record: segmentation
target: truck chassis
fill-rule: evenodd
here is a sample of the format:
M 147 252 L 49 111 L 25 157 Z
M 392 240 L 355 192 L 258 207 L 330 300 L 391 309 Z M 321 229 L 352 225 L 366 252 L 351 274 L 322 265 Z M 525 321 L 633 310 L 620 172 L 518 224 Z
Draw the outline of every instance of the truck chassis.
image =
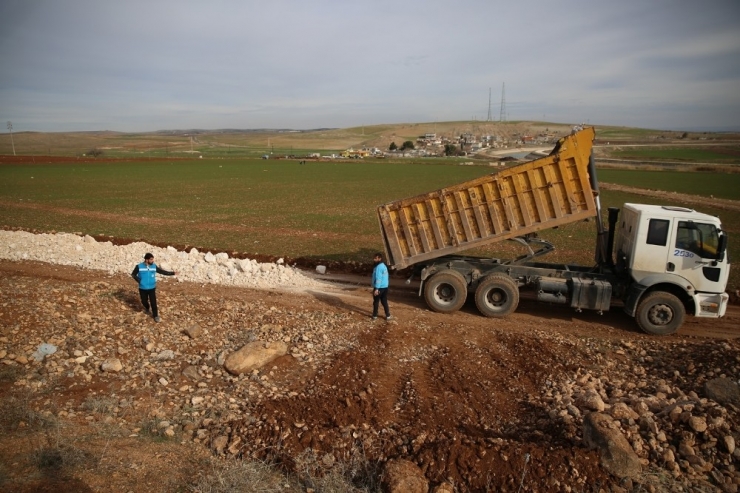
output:
M 529 246 L 535 242 L 540 244 L 540 249 L 512 260 L 491 259 L 465 256 L 443 256 L 432 262 L 417 266 L 414 272 L 421 278 L 419 292 L 432 310 L 443 313 L 450 313 L 459 310 L 464 304 L 470 291 L 474 294 L 476 307 L 484 316 L 498 318 L 507 316 L 517 309 L 521 294 L 529 294 L 538 301 L 568 306 L 579 311 L 585 309 L 594 310 L 601 314 L 619 301 L 627 313 L 634 316 L 641 329 L 648 333 L 662 335 L 673 333 L 683 324 L 690 299 L 677 290 L 673 293 L 656 287 L 655 292 L 648 294 L 641 286 L 628 282 L 625 276 L 598 266 L 590 267 L 533 261 L 535 257 L 548 253 L 555 249 L 549 242 L 530 238 L 517 238 L 516 240 Z M 640 299 L 639 303 L 631 303 L 629 298 Z

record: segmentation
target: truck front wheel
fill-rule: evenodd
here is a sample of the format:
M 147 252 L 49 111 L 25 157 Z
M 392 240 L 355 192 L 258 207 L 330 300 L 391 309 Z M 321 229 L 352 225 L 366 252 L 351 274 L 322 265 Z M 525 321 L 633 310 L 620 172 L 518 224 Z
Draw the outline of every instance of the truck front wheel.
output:
M 657 335 L 667 335 L 675 333 L 684 321 L 686 313 L 685 308 L 681 300 L 674 295 L 666 292 L 656 291 L 645 296 L 638 305 L 635 318 L 639 327 L 644 331 L 650 334 Z
M 424 293 L 425 300 L 428 306 L 434 311 L 442 313 L 451 313 L 457 311 L 464 305 L 467 295 L 467 284 L 463 276 L 455 270 L 446 270 L 435 274 L 425 282 Z
M 480 283 L 475 293 L 475 300 L 478 310 L 484 315 L 488 317 L 504 317 L 515 311 L 518 305 L 519 299 L 519 291 L 516 283 L 510 277 L 500 274 L 491 274 L 483 279 Z

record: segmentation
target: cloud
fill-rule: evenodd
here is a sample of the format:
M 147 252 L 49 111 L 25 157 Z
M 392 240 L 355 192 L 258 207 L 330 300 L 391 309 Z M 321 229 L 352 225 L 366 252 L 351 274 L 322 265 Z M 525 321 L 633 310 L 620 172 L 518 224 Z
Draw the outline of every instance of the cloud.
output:
M 529 0 L 508 4 L 476 0 L 456 4 L 440 0 L 389 2 L 288 1 L 145 2 L 138 0 L 117 3 L 82 0 L 30 2 L 7 0 L 0 5 L 0 113 L 19 130 L 98 129 L 137 131 L 187 127 L 222 128 L 345 126 L 399 121 L 481 119 L 487 115 L 489 88 L 497 105 L 505 82 L 509 118 L 574 122 L 586 116 L 591 122 L 663 127 L 740 126 L 740 55 L 739 2 L 723 1 L 707 6 L 685 1 L 629 1 L 604 4 L 571 0 L 558 3 Z

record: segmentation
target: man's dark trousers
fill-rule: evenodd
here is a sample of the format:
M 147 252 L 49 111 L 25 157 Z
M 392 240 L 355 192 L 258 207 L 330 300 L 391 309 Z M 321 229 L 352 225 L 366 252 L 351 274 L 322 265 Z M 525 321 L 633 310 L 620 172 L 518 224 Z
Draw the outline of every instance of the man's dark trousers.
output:
M 156 296 L 156 288 L 147 290 L 139 289 L 142 304 L 147 311 L 149 310 L 151 304 L 152 316 L 156 318 L 158 316 L 158 312 Z
M 378 295 L 373 297 L 373 317 L 377 317 L 378 313 L 379 304 L 382 304 L 387 318 L 390 314 L 390 312 L 388 304 L 387 299 L 388 288 L 377 288 Z

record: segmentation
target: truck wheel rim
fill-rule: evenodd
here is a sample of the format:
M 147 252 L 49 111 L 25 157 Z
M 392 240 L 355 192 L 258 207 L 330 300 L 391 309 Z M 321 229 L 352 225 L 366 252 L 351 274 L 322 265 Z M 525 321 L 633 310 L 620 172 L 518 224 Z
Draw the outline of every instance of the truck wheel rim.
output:
M 648 320 L 654 325 L 667 325 L 672 321 L 673 317 L 673 310 L 667 305 L 663 304 L 659 304 L 654 306 L 649 310 L 648 315 Z
M 457 297 L 455 288 L 451 285 L 446 283 L 441 283 L 435 290 L 435 297 L 438 302 L 444 304 L 449 304 L 453 302 Z
M 491 289 L 486 296 L 486 301 L 490 306 L 495 307 L 501 307 L 506 303 L 507 299 L 506 293 L 500 289 Z

